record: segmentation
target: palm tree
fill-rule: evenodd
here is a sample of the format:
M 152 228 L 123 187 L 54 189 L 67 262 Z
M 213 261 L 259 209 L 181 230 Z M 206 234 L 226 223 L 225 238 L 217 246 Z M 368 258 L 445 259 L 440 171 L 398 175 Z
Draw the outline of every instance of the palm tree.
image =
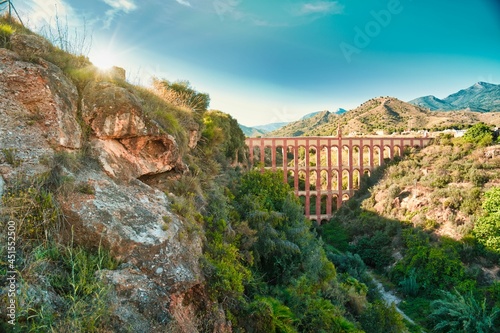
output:
M 434 327 L 433 331 L 437 332 L 456 333 L 491 333 L 500 332 L 495 326 L 494 322 L 496 318 L 500 313 L 500 309 L 496 307 L 490 310 L 487 309 L 485 299 L 479 303 L 471 292 L 466 295 L 460 294 L 456 289 L 454 293 L 447 292 L 443 292 L 443 299 L 438 300 L 431 302 L 431 316 L 437 323 Z

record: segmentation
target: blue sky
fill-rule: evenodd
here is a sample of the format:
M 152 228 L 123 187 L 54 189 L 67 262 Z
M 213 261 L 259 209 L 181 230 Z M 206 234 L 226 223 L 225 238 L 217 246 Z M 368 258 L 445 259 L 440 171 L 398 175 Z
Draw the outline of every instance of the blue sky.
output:
M 337 1 L 319 0 L 88 0 L 12 0 L 22 17 L 31 27 L 48 32 L 55 23 L 55 14 L 67 24 L 70 32 L 85 26 L 92 39 L 90 58 L 95 64 L 107 60 L 126 69 L 130 82 L 148 85 L 152 76 L 170 80 L 189 80 L 195 89 L 211 94 L 211 108 L 229 113 L 245 126 L 295 120 L 307 113 L 322 110 L 351 109 L 373 97 L 390 95 L 406 101 L 431 94 L 441 98 L 480 81 L 500 84 L 500 3 L 496 0 L 341 0 Z

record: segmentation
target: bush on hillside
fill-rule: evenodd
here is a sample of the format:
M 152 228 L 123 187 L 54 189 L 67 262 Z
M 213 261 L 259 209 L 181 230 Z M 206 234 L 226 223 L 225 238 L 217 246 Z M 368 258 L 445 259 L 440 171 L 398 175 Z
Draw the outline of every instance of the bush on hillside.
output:
M 489 126 L 483 123 L 478 123 L 469 128 L 463 137 L 464 141 L 479 145 L 483 147 L 489 145 L 493 142 L 493 132 Z

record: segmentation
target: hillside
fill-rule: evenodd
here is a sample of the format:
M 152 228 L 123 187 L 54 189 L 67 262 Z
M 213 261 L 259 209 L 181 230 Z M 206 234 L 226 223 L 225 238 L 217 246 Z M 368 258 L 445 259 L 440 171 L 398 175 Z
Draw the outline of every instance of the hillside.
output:
M 409 101 L 409 103 L 434 111 L 466 110 L 478 112 L 500 112 L 500 85 L 483 82 L 478 82 L 472 86 L 454 93 L 443 99 L 439 99 L 434 96 L 428 96 L 422 97 Z
M 276 131 L 267 134 L 266 136 L 304 136 L 327 135 L 336 135 L 338 126 L 341 125 L 343 135 L 373 135 L 382 130 L 385 134 L 400 133 L 409 129 L 425 129 L 432 130 L 454 126 L 462 128 L 481 121 L 490 124 L 495 125 L 500 122 L 500 113 L 480 113 L 468 111 L 446 112 L 432 112 L 424 108 L 390 97 L 378 97 L 365 102 L 358 107 L 341 115 L 325 114 L 304 120 L 294 122 Z
M 243 125 L 239 125 L 246 137 L 254 137 L 263 136 L 267 133 L 274 131 L 288 124 L 288 122 L 279 122 L 277 123 L 272 123 L 268 124 L 249 127 Z
M 260 130 L 254 127 L 249 127 L 239 124 L 239 126 L 242 131 L 246 137 L 253 137 L 264 136 L 267 132 Z
M 474 305 L 482 303 L 484 315 L 491 313 L 494 320 L 494 310 L 500 308 L 500 294 L 496 291 L 500 284 L 500 249 L 498 224 L 500 220 L 497 213 L 500 206 L 500 147 L 492 141 L 491 131 L 486 127 L 475 125 L 476 132 L 463 138 L 452 138 L 446 135 L 441 136 L 431 145 L 381 169 L 365 185 L 367 190 L 363 190 L 337 213 L 329 224 L 322 227 L 321 236 L 327 243 L 360 256 L 366 264 L 383 277 L 386 287 L 404 299 L 400 304 L 401 309 L 428 332 L 441 325 L 447 328 L 437 332 L 449 332 L 453 321 L 460 317 L 454 310 L 460 311 L 465 323 L 480 322 L 488 328 L 482 331 L 496 333 L 500 323 L 500 316 L 495 322 L 475 314 Z M 463 332 L 482 332 L 474 327 Z M 335 259 L 336 266 L 342 263 L 340 256 Z M 352 262 L 347 268 L 354 269 Z M 482 128 L 483 133 L 476 130 Z

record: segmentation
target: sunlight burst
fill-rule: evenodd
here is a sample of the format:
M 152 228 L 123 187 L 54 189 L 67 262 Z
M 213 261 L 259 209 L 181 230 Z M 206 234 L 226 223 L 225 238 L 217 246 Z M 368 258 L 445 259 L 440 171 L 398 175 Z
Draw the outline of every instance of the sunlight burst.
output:
M 115 58 L 113 54 L 108 50 L 96 50 L 96 52 L 92 52 L 89 54 L 89 58 L 93 64 L 97 67 L 102 70 L 106 70 L 112 68 L 115 64 Z

